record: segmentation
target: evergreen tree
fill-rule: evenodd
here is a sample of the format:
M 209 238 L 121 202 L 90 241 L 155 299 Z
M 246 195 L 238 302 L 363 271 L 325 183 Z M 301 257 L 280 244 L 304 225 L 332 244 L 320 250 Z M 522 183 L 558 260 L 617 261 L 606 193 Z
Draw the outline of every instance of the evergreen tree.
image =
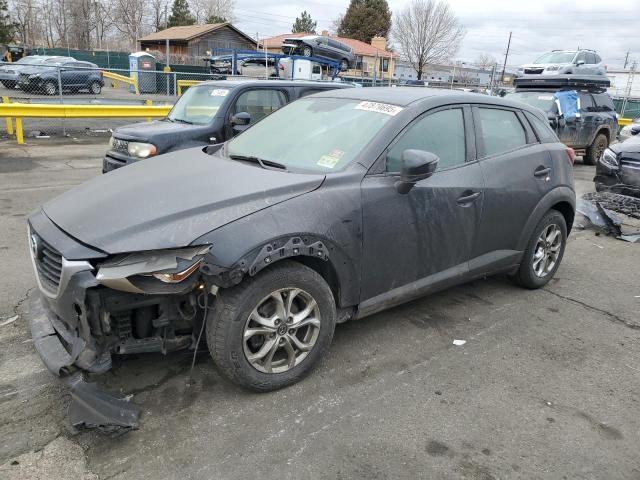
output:
M 6 0 L 0 0 L 0 44 L 8 43 L 12 41 L 15 33 L 16 24 L 11 20 L 8 14 L 8 8 Z
M 301 13 L 301 16 L 296 18 L 295 22 L 292 27 L 292 33 L 310 33 L 315 34 L 316 32 L 317 21 L 313 21 L 313 20 L 306 10 Z
M 369 43 L 374 36 L 380 36 L 387 37 L 391 26 L 391 12 L 386 0 L 351 0 L 349 7 L 343 17 L 338 29 L 338 33 L 340 36 L 357 39 L 367 43 Z
M 168 27 L 193 25 L 195 22 L 195 17 L 191 14 L 187 0 L 174 0 L 174 1 L 168 23 Z

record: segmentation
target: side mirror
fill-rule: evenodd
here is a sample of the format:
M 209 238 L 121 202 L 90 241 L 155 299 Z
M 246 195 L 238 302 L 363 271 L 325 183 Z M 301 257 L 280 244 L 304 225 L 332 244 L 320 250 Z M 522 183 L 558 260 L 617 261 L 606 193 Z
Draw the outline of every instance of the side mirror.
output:
M 640 126 L 635 126 L 631 128 L 631 133 L 632 135 L 636 135 L 640 133 Z
M 565 118 L 561 116 L 561 117 L 558 118 L 558 125 L 560 128 L 564 128 L 566 126 L 567 122 Z
M 399 194 L 408 194 L 417 182 L 430 177 L 436 170 L 439 160 L 438 156 L 432 153 L 421 150 L 408 149 L 403 151 L 401 159 L 401 168 L 400 179 L 393 184 Z
M 576 63 L 577 66 L 580 66 L 585 64 L 586 62 L 583 60 L 578 60 Z
M 549 114 L 547 118 L 548 118 L 548 122 L 551 128 L 555 130 L 558 126 L 558 122 L 559 118 L 554 114 Z
M 239 112 L 232 116 L 230 122 L 232 126 L 235 133 L 240 133 L 248 128 L 250 124 L 251 120 L 251 115 L 246 112 Z

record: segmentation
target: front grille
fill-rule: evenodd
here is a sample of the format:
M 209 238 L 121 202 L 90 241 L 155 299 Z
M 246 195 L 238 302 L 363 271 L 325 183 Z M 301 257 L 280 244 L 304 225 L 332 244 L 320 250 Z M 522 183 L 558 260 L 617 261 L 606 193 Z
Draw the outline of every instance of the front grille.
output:
M 524 69 L 524 71 L 525 74 L 540 74 L 542 73 L 544 69 L 540 68 L 528 68 Z
M 626 157 L 622 157 L 620 161 L 620 164 L 622 168 L 627 168 L 635 170 L 640 170 L 640 159 L 630 158 Z
M 117 138 L 113 138 L 112 145 L 112 147 L 111 147 L 113 151 L 128 154 L 128 141 L 119 139 Z
M 62 271 L 62 255 L 54 248 L 33 232 L 30 239 L 31 254 L 32 253 L 41 285 L 52 293 L 56 293 L 59 288 Z

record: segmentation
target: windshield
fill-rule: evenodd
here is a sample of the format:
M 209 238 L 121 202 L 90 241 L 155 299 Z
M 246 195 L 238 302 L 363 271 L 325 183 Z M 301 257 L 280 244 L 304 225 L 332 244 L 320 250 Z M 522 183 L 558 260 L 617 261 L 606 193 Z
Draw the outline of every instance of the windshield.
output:
M 506 98 L 513 100 L 519 101 L 538 108 L 546 112 L 554 111 L 556 107 L 553 92 L 514 92 L 506 95 Z
M 533 62 L 536 64 L 553 64 L 572 63 L 573 59 L 575 56 L 575 52 L 550 52 L 543 55 Z
M 230 92 L 229 88 L 224 88 L 214 85 L 202 85 L 189 88 L 178 100 L 168 116 L 168 120 L 203 125 L 210 123 L 216 114 Z
M 265 161 L 277 162 L 290 169 L 298 169 L 308 171 L 328 172 L 340 170 L 350 163 L 394 115 L 401 111 L 401 107 L 373 102 L 335 98 L 304 98 L 290 104 L 267 117 L 230 142 L 227 152 L 229 156 L 257 157 Z
M 18 64 L 29 65 L 39 64 L 43 62 L 43 58 L 26 57 L 22 57 L 24 58 L 21 58 L 14 63 Z

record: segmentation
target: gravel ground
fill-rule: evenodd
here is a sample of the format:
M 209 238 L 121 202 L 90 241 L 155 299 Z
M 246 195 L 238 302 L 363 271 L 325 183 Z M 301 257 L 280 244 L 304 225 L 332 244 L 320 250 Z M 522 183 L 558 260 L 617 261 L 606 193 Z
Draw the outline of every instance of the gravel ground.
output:
M 578 479 L 640 479 L 640 291 L 639 246 L 575 228 L 558 275 L 545 289 L 522 291 L 500 276 L 460 286 L 360 321 L 339 325 L 329 356 L 307 380 L 281 391 L 258 395 L 236 388 L 220 375 L 205 352 L 198 357 L 191 387 L 187 383 L 190 358 L 184 354 L 139 356 L 123 362 L 100 380 L 111 389 L 132 393 L 143 411 L 140 430 L 113 439 L 92 431 L 74 435 L 67 426 L 66 413 L 69 397 L 64 388 L 48 373 L 35 353 L 25 321 L 26 299 L 34 284 L 25 239 L 25 217 L 47 199 L 99 173 L 107 139 L 29 140 L 23 148 L 12 142 L 0 142 L 0 362 L 0 478 L 5 479 L 194 479 L 299 478 Z M 575 165 L 578 193 L 592 191 L 593 166 Z M 453 346 L 453 339 L 466 339 L 464 346 Z

